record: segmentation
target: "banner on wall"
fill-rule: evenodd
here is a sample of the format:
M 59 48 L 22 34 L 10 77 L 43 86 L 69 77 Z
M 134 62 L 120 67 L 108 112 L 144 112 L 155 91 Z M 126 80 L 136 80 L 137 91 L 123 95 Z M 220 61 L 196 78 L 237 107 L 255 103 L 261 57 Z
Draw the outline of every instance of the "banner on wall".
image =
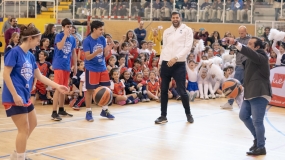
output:
M 269 104 L 276 106 L 285 107 L 285 67 L 281 66 L 282 67 L 277 67 L 270 70 L 270 78 L 272 90 L 272 98 L 270 103 Z

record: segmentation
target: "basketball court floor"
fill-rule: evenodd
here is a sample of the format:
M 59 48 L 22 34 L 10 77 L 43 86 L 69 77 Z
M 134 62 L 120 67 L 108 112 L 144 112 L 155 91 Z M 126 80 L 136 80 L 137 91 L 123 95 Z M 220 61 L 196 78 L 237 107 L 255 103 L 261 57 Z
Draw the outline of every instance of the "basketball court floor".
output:
M 59 122 L 55 122 L 50 119 L 51 113 L 51 106 L 42 106 L 38 101 L 35 107 L 37 112 L 38 121 L 38 125 L 32 134 L 28 142 L 27 153 L 28 157 L 34 160 L 254 160 L 285 160 L 285 108 L 274 107 L 268 106 L 264 122 L 266 129 L 266 143 L 267 155 L 255 157 L 245 155 L 252 143 L 253 138 L 250 133 L 238 117 L 239 109 L 235 103 L 233 110 L 222 110 L 219 106 L 225 103 L 227 99 L 205 100 L 197 100 L 191 103 L 191 108 L 195 121 L 192 125 L 187 122 L 182 105 L 180 101 L 171 100 L 168 109 L 168 123 L 163 125 L 155 125 L 154 121 L 160 114 L 160 104 L 156 102 L 144 103 L 122 106 L 112 105 L 109 110 L 116 116 L 116 120 L 109 120 L 99 116 L 101 108 L 93 106 L 94 123 L 85 121 L 85 107 L 78 111 L 73 111 L 70 107 L 66 107 L 67 111 L 75 115 L 72 117 L 67 117 Z M 9 155 L 15 148 L 15 139 L 17 131 L 11 119 L 6 117 L 4 108 L 0 106 L 0 159 L 9 159 Z

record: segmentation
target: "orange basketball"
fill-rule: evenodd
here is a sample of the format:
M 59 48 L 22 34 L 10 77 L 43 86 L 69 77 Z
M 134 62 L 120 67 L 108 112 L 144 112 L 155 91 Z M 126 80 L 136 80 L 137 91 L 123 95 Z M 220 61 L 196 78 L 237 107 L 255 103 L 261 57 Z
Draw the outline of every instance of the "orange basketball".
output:
M 224 95 L 228 98 L 232 98 L 233 99 L 237 97 L 241 92 L 241 85 L 239 81 L 235 79 L 229 79 L 225 81 L 222 86 L 222 91 Z
M 93 99 L 96 105 L 97 104 L 99 106 L 104 106 L 108 105 L 112 102 L 113 96 L 112 91 L 107 87 L 106 87 L 100 86 L 102 87 L 97 87 L 99 88 L 95 89 L 93 96 Z

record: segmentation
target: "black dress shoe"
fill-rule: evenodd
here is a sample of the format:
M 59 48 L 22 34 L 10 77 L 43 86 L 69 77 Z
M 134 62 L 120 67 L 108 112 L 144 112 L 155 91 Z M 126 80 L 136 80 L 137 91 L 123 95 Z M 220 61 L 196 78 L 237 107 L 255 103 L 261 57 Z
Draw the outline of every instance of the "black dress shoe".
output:
M 253 146 L 250 147 L 249 151 L 252 151 L 256 149 L 257 147 L 257 141 L 256 138 L 253 142 Z
M 185 115 L 187 116 L 187 120 L 189 123 L 193 123 L 194 121 L 193 116 L 190 114 Z
M 265 147 L 260 147 L 262 148 L 257 148 L 254 150 L 247 152 L 248 155 L 266 155 L 266 151 Z
M 256 139 L 252 142 L 254 143 L 253 146 L 250 147 L 249 151 L 252 151 L 256 149 L 257 147 L 257 140 Z M 266 138 L 265 139 L 266 141 Z

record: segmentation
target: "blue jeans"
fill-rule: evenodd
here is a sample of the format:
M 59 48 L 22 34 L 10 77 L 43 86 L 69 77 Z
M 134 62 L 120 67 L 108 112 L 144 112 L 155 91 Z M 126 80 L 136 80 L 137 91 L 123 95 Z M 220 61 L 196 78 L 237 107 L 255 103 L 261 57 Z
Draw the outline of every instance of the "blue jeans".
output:
M 265 138 L 264 133 L 265 135 L 265 129 L 264 124 L 263 122 L 266 110 L 266 106 L 269 104 L 268 100 L 262 97 L 257 97 L 250 100 L 244 100 L 241 107 L 239 115 L 239 117 L 244 123 L 254 137 L 257 141 L 257 146 L 258 148 L 266 146 L 265 145 Z
M 236 66 L 235 71 L 235 73 L 234 78 L 240 81 L 241 84 L 243 84 L 244 76 L 244 69 L 238 66 Z M 231 106 L 232 105 L 234 101 L 234 99 L 229 99 L 228 102 Z

